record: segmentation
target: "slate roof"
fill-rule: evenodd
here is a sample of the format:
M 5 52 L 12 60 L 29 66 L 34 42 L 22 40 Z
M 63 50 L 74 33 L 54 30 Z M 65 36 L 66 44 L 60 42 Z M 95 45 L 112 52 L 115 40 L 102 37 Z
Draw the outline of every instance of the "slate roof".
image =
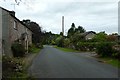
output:
M 87 31 L 89 32 L 81 33 L 81 35 L 85 36 L 89 34 L 90 33 L 96 34 L 96 32 L 92 31 Z
M 11 13 L 15 11 L 10 11 L 4 8 L 0 7 L 2 9 L 6 11 L 14 18 L 23 25 L 27 28 L 32 32 L 29 28 L 30 27 L 28 27 L 21 21 L 17 18 L 15 17 L 16 16 Z

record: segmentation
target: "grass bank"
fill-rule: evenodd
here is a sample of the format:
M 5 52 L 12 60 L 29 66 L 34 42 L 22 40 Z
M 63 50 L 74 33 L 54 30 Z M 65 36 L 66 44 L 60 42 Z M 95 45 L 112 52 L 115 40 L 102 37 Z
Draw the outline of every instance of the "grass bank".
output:
M 33 47 L 32 48 L 31 47 L 29 51 L 31 52 L 29 53 L 39 53 L 41 49 L 42 48 Z
M 110 64 L 116 67 L 120 68 L 120 61 L 118 59 L 107 57 L 99 57 L 99 59 L 98 57 L 99 61 L 109 64 Z
M 56 48 L 66 52 L 79 52 L 79 51 L 72 49 L 68 48 L 64 48 L 55 46 L 53 47 Z

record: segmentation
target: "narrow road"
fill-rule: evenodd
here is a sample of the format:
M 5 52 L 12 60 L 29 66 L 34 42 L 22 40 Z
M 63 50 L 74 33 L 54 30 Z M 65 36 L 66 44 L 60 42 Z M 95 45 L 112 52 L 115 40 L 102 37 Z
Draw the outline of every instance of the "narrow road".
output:
M 97 59 L 89 56 L 84 55 L 84 53 L 65 52 L 62 51 L 57 49 L 50 46 L 45 46 L 44 48 L 33 61 L 31 66 L 30 66 L 28 70 L 29 74 L 35 77 L 36 78 L 117 78 L 118 76 L 118 69 L 108 64 L 102 63 L 97 61 Z

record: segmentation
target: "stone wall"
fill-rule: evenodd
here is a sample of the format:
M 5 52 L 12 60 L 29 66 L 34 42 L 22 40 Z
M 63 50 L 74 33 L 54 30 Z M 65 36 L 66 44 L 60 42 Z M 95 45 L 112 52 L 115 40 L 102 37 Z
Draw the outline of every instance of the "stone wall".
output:
M 12 56 L 11 50 L 9 42 L 9 34 L 8 36 L 9 32 L 9 16 L 10 16 L 8 12 L 4 10 L 2 10 L 2 46 L 4 53 L 5 54 L 9 56 Z
M 18 21 L 18 20 L 11 16 L 10 19 L 9 33 L 9 37 L 11 45 L 15 40 L 22 38 L 21 37 L 21 36 L 23 33 L 27 33 L 28 35 L 28 39 L 29 43 L 32 43 L 32 35 L 31 31 L 27 28 L 25 27 L 27 26 L 25 26 Z M 16 21 L 17 25 L 17 29 L 14 29 L 14 21 Z
M 6 15 L 4 16 L 3 16 L 3 20 L 1 21 L 3 21 L 2 25 L 3 29 L 3 36 L 2 34 L 3 38 L 3 43 L 4 53 L 8 55 L 8 56 L 12 56 L 12 54 L 11 47 L 15 40 L 16 40 L 20 39 L 22 34 L 26 32 L 30 35 L 27 36 L 29 36 L 27 41 L 28 41 L 29 44 L 33 43 L 32 42 L 32 35 L 31 31 L 27 28 L 25 27 L 27 26 L 25 26 L 16 18 L 10 15 L 9 12 L 8 12 L 4 10 L 3 11 L 3 15 Z M 16 23 L 16 29 L 14 26 Z
M 28 36 L 28 40 L 30 46 L 32 43 L 32 33 L 28 28 L 27 30 Z

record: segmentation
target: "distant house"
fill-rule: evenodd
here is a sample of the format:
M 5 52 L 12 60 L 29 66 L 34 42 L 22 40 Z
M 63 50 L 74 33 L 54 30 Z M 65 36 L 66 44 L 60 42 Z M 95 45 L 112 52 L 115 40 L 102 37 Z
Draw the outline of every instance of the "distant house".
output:
M 27 26 L 24 25 L 19 19 L 15 17 L 15 13 L 14 11 L 10 11 L 5 9 L 1 7 L 0 8 L 0 30 L 2 30 L 2 35 L 0 32 L 0 40 L 2 44 L 2 52 L 7 55 L 10 56 L 14 56 L 12 55 L 11 46 L 14 42 L 14 41 L 19 40 L 20 43 L 24 45 L 25 49 L 28 50 L 28 45 L 32 44 L 32 33 Z
M 93 31 L 89 31 L 81 34 L 84 36 L 85 40 L 88 40 L 93 39 L 93 38 L 96 34 L 97 33 Z

